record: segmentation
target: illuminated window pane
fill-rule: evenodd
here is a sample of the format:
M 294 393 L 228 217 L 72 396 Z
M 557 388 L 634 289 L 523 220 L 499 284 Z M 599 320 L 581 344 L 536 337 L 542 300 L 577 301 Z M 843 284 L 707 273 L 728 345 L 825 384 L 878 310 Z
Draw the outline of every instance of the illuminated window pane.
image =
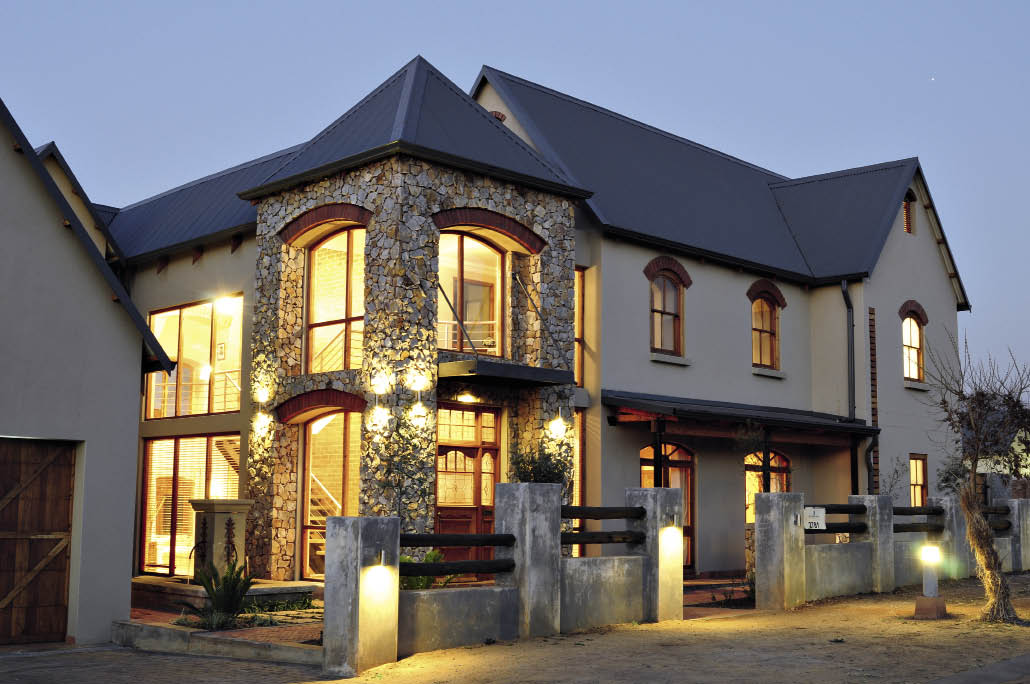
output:
M 365 237 L 366 233 L 364 229 L 351 229 L 350 233 L 352 237 L 350 256 L 350 277 L 348 287 L 351 301 L 349 317 L 358 317 L 364 315 L 364 269 Z
M 452 450 L 438 458 L 437 481 L 437 506 L 474 506 L 474 458 L 468 458 L 460 451 Z
M 439 264 L 440 285 L 450 302 L 450 307 L 443 300 L 438 307 L 438 346 L 447 349 L 471 350 L 469 339 L 477 351 L 495 355 L 500 354 L 502 295 L 500 284 L 502 265 L 502 258 L 500 253 L 479 240 L 461 235 L 446 233 L 441 236 Z M 458 315 L 466 330 L 463 334 L 454 313 Z
M 209 413 L 209 395 L 212 371 L 211 360 L 212 306 L 210 302 L 182 308 L 181 324 L 181 344 L 177 369 L 178 375 L 179 407 L 178 416 Z
M 904 319 L 902 324 L 903 340 L 903 377 L 909 380 L 922 381 L 923 377 L 922 351 L 922 329 L 915 317 L 909 316 Z
M 678 282 L 667 276 L 659 275 L 651 283 L 652 328 L 651 332 L 652 340 L 652 350 L 657 351 L 679 354 L 680 344 L 679 318 L 680 302 L 680 289 Z
M 494 461 L 494 455 L 490 452 L 484 452 L 481 458 L 481 505 L 488 506 L 493 505 L 494 477 L 494 472 L 495 468 Z
M 346 323 L 314 327 L 310 329 L 309 354 L 310 352 L 309 368 L 312 373 L 325 372 L 343 369 L 346 350 Z
M 160 371 L 148 374 L 147 409 L 146 418 L 161 418 L 175 415 L 175 393 L 177 370 L 173 370 L 170 375 Z M 150 327 L 161 346 L 172 361 L 177 361 L 179 334 L 179 309 L 155 314 L 150 317 Z
M 240 464 L 240 436 L 218 436 L 211 439 L 211 448 L 210 469 L 208 479 L 208 491 L 207 498 L 214 499 L 234 499 L 238 497 L 239 472 Z
M 311 258 L 311 275 L 310 279 L 311 303 L 309 322 L 316 323 L 347 318 L 347 273 L 349 236 L 348 232 L 341 232 L 330 238 L 314 249 Z
M 212 383 L 212 412 L 238 411 L 240 407 L 242 342 L 242 324 L 243 302 L 242 296 L 218 298 L 214 306 L 214 339 Z
M 754 366 L 769 368 L 778 368 L 778 356 L 776 346 L 778 308 L 771 302 L 765 298 L 759 297 L 752 302 L 752 361 Z
M 763 491 L 762 454 L 757 452 L 745 455 L 745 523 L 755 523 L 754 495 Z M 772 452 L 770 456 L 770 492 L 790 492 L 790 462 L 785 456 L 777 452 Z
M 170 569 L 170 549 L 172 525 L 174 470 L 174 461 L 175 439 L 148 441 L 146 449 L 146 468 L 144 473 L 143 570 L 149 572 L 169 573 Z
M 307 318 L 309 329 L 307 357 L 309 372 L 324 372 L 360 367 L 362 358 L 364 299 L 364 259 L 365 229 L 355 228 L 336 233 L 312 249 L 309 261 L 309 307 Z
M 574 279 L 574 375 L 575 383 L 579 386 L 583 386 L 584 358 L 584 272 L 576 269 Z

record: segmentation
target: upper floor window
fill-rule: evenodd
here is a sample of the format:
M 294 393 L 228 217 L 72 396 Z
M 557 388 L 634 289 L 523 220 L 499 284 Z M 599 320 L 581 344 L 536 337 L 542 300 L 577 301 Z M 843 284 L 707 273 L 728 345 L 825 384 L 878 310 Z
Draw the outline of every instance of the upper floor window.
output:
M 910 188 L 906 193 L 903 203 L 903 219 L 904 231 L 910 234 L 914 233 L 915 228 L 914 207 L 916 201 L 916 196 Z
M 584 344 L 584 270 L 578 267 L 575 269 L 574 291 L 574 369 L 575 382 L 577 386 L 583 386 Z
M 356 368 L 361 368 L 364 320 L 364 266 L 365 228 L 347 229 L 334 233 L 317 244 L 309 251 L 309 301 L 307 327 L 308 331 L 308 371 L 314 373 Z
M 666 353 L 677 355 L 682 355 L 681 287 L 674 274 L 662 271 L 651 282 L 651 348 L 653 352 Z
M 920 323 L 915 316 L 909 315 L 903 321 L 903 371 L 905 380 L 923 381 L 923 331 Z
M 235 295 L 154 312 L 150 316 L 150 327 L 170 358 L 176 362 L 176 367 L 170 375 L 160 371 L 148 374 L 145 415 L 146 419 L 238 411 L 240 406 L 243 296 Z
M 473 236 L 460 233 L 443 233 L 440 237 L 439 264 L 439 283 L 448 301 L 438 302 L 438 346 L 443 349 L 470 351 L 500 356 L 502 352 L 502 292 L 503 254 L 487 242 Z
M 777 305 L 766 297 L 758 297 L 752 303 L 752 363 L 754 367 L 777 369 L 779 365 L 778 341 L 777 334 L 779 320 L 779 309 Z

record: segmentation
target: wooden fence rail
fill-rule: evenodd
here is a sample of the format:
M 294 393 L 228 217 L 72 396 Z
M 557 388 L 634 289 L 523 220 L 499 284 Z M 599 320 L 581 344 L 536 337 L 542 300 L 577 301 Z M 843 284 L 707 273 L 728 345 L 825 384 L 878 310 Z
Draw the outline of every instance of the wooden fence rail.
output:
M 599 520 L 604 519 L 642 519 L 646 517 L 646 510 L 642 507 L 601 507 L 579 506 L 563 506 L 561 508 L 561 518 L 566 519 L 574 519 L 578 518 Z
M 936 516 L 943 515 L 945 511 L 942 507 L 934 506 L 906 507 L 900 506 L 895 506 L 892 513 L 896 516 L 912 516 L 923 515 Z
M 509 547 L 515 544 L 515 536 L 511 534 L 429 534 L 401 533 L 400 538 L 400 547 L 475 547 L 498 546 Z
M 561 545 L 582 544 L 632 543 L 635 544 L 643 543 L 646 535 L 642 532 L 630 531 L 609 531 L 607 532 L 565 532 L 561 533 Z
M 865 515 L 867 512 L 865 504 L 805 504 L 805 508 L 824 508 L 827 514 L 854 514 Z
M 477 574 L 489 574 L 509 572 L 515 568 L 515 561 L 511 559 L 496 559 L 494 560 L 470 560 L 430 563 L 415 563 L 403 562 L 399 564 L 399 576 L 439 576 Z
M 854 522 L 840 523 L 828 522 L 825 529 L 805 529 L 804 534 L 823 534 L 846 533 L 862 533 L 866 532 L 868 528 L 866 522 Z
M 919 532 L 938 533 L 942 533 L 945 529 L 944 525 L 936 523 L 930 523 L 919 522 L 915 523 L 895 523 L 892 530 L 896 533 Z

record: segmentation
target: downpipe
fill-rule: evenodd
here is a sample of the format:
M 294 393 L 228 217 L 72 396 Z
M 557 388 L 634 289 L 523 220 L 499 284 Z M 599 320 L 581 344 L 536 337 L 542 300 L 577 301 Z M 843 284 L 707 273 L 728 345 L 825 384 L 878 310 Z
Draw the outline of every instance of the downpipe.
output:
M 846 280 L 841 280 L 841 292 L 846 307 L 847 315 L 846 329 L 848 364 L 848 418 L 852 423 L 855 419 L 856 409 L 855 366 L 854 325 L 854 312 L 853 305 Z

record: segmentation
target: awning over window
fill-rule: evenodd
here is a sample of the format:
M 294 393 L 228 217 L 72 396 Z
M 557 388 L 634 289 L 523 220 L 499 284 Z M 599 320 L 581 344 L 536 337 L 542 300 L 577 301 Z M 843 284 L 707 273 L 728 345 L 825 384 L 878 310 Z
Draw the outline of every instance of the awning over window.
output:
M 501 383 L 528 386 L 557 385 L 574 385 L 574 372 L 538 367 L 489 359 L 477 358 L 440 362 L 439 367 L 439 379 L 459 379 L 465 382 L 476 383 Z
M 325 414 L 343 410 L 350 411 L 363 411 L 367 403 L 362 397 L 348 392 L 332 389 L 312 390 L 281 402 L 275 409 L 276 415 L 279 421 L 288 424 L 297 424 L 304 423 Z
M 879 428 L 868 425 L 861 419 L 850 420 L 845 416 L 794 409 L 673 397 L 607 390 L 602 390 L 602 403 L 616 409 L 616 413 L 608 419 L 613 423 L 626 423 L 660 417 L 687 422 L 717 422 L 740 424 L 749 421 L 760 426 L 798 430 L 869 436 L 879 433 Z

